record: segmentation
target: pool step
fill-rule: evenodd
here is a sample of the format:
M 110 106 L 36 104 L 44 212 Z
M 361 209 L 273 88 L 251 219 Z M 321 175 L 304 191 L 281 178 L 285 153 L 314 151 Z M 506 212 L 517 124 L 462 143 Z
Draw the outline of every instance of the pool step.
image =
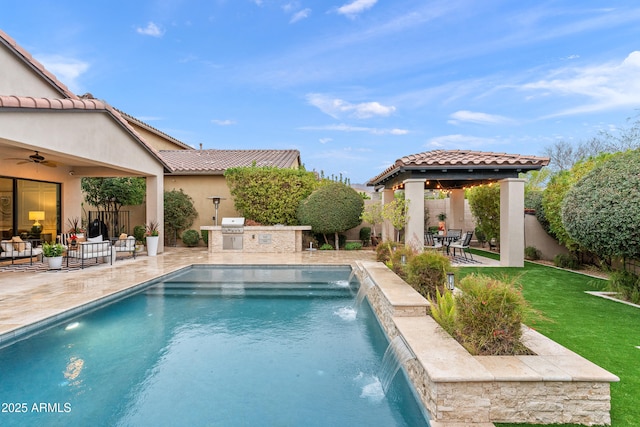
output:
M 220 283 L 205 283 L 165 282 L 161 286 L 149 288 L 146 292 L 149 295 L 180 296 L 190 295 L 199 296 L 254 296 L 275 297 L 279 296 L 292 297 L 307 297 L 312 296 L 329 297 L 354 298 L 356 290 L 347 287 L 342 287 L 325 283 L 308 283 L 304 284 L 284 283 L 272 283 L 268 284 L 264 283 L 250 283 L 246 284 L 234 283 L 230 284 Z

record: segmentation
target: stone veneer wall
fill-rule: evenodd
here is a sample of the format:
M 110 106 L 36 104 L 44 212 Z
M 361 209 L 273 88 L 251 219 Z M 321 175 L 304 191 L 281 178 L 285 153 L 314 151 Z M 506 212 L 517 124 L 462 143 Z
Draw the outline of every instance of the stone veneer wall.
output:
M 361 280 L 372 286 L 366 295 L 389 339 L 401 334 L 416 356 L 404 366 L 423 403 L 434 421 L 470 424 L 495 422 L 548 424 L 571 423 L 586 425 L 610 425 L 610 382 L 617 382 L 619 378 L 540 334 L 523 326 L 523 341 L 537 355 L 533 356 L 472 356 L 428 315 L 428 302 L 382 263 L 364 262 L 358 264 Z
M 290 253 L 302 251 L 302 237 L 303 231 L 311 230 L 311 226 L 248 226 L 244 227 L 244 233 L 235 236 L 242 236 L 243 242 L 243 249 L 239 250 L 227 249 L 223 249 L 223 236 L 221 230 L 221 226 L 202 226 L 200 230 L 207 230 L 209 234 L 208 241 L 208 252 L 243 253 Z

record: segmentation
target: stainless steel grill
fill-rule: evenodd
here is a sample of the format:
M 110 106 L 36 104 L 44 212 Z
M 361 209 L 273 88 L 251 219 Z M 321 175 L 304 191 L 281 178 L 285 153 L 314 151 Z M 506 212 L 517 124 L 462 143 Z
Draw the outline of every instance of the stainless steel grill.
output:
M 229 217 L 227 218 L 223 218 L 221 222 L 221 229 L 223 240 L 223 249 L 243 249 L 243 241 L 244 225 L 245 219 L 242 217 Z

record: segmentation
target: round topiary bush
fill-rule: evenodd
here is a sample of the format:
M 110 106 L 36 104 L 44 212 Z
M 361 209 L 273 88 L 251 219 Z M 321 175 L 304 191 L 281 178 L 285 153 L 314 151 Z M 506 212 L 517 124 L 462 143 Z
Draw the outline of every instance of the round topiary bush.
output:
M 345 231 L 360 225 L 361 221 L 360 217 L 364 206 L 364 202 L 360 194 L 350 187 L 342 183 L 330 183 L 321 187 L 300 203 L 298 210 L 298 219 L 301 225 L 310 225 L 314 232 L 325 234 L 335 234 L 336 244 L 339 244 L 338 233 Z
M 198 245 L 200 238 L 200 234 L 195 230 L 191 229 L 184 231 L 181 238 L 184 244 L 189 247 L 194 247 Z

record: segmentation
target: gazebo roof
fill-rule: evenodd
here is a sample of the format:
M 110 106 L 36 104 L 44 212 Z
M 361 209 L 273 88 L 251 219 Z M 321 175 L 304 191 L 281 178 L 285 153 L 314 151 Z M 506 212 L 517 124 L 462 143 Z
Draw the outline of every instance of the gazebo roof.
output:
M 507 178 L 516 178 L 518 174 L 534 170 L 539 170 L 550 162 L 548 157 L 465 150 L 434 150 L 405 156 L 396 160 L 394 164 L 367 182 L 367 186 L 380 186 L 391 187 L 399 185 L 406 179 L 426 179 L 426 188 L 455 189 L 492 182 Z

